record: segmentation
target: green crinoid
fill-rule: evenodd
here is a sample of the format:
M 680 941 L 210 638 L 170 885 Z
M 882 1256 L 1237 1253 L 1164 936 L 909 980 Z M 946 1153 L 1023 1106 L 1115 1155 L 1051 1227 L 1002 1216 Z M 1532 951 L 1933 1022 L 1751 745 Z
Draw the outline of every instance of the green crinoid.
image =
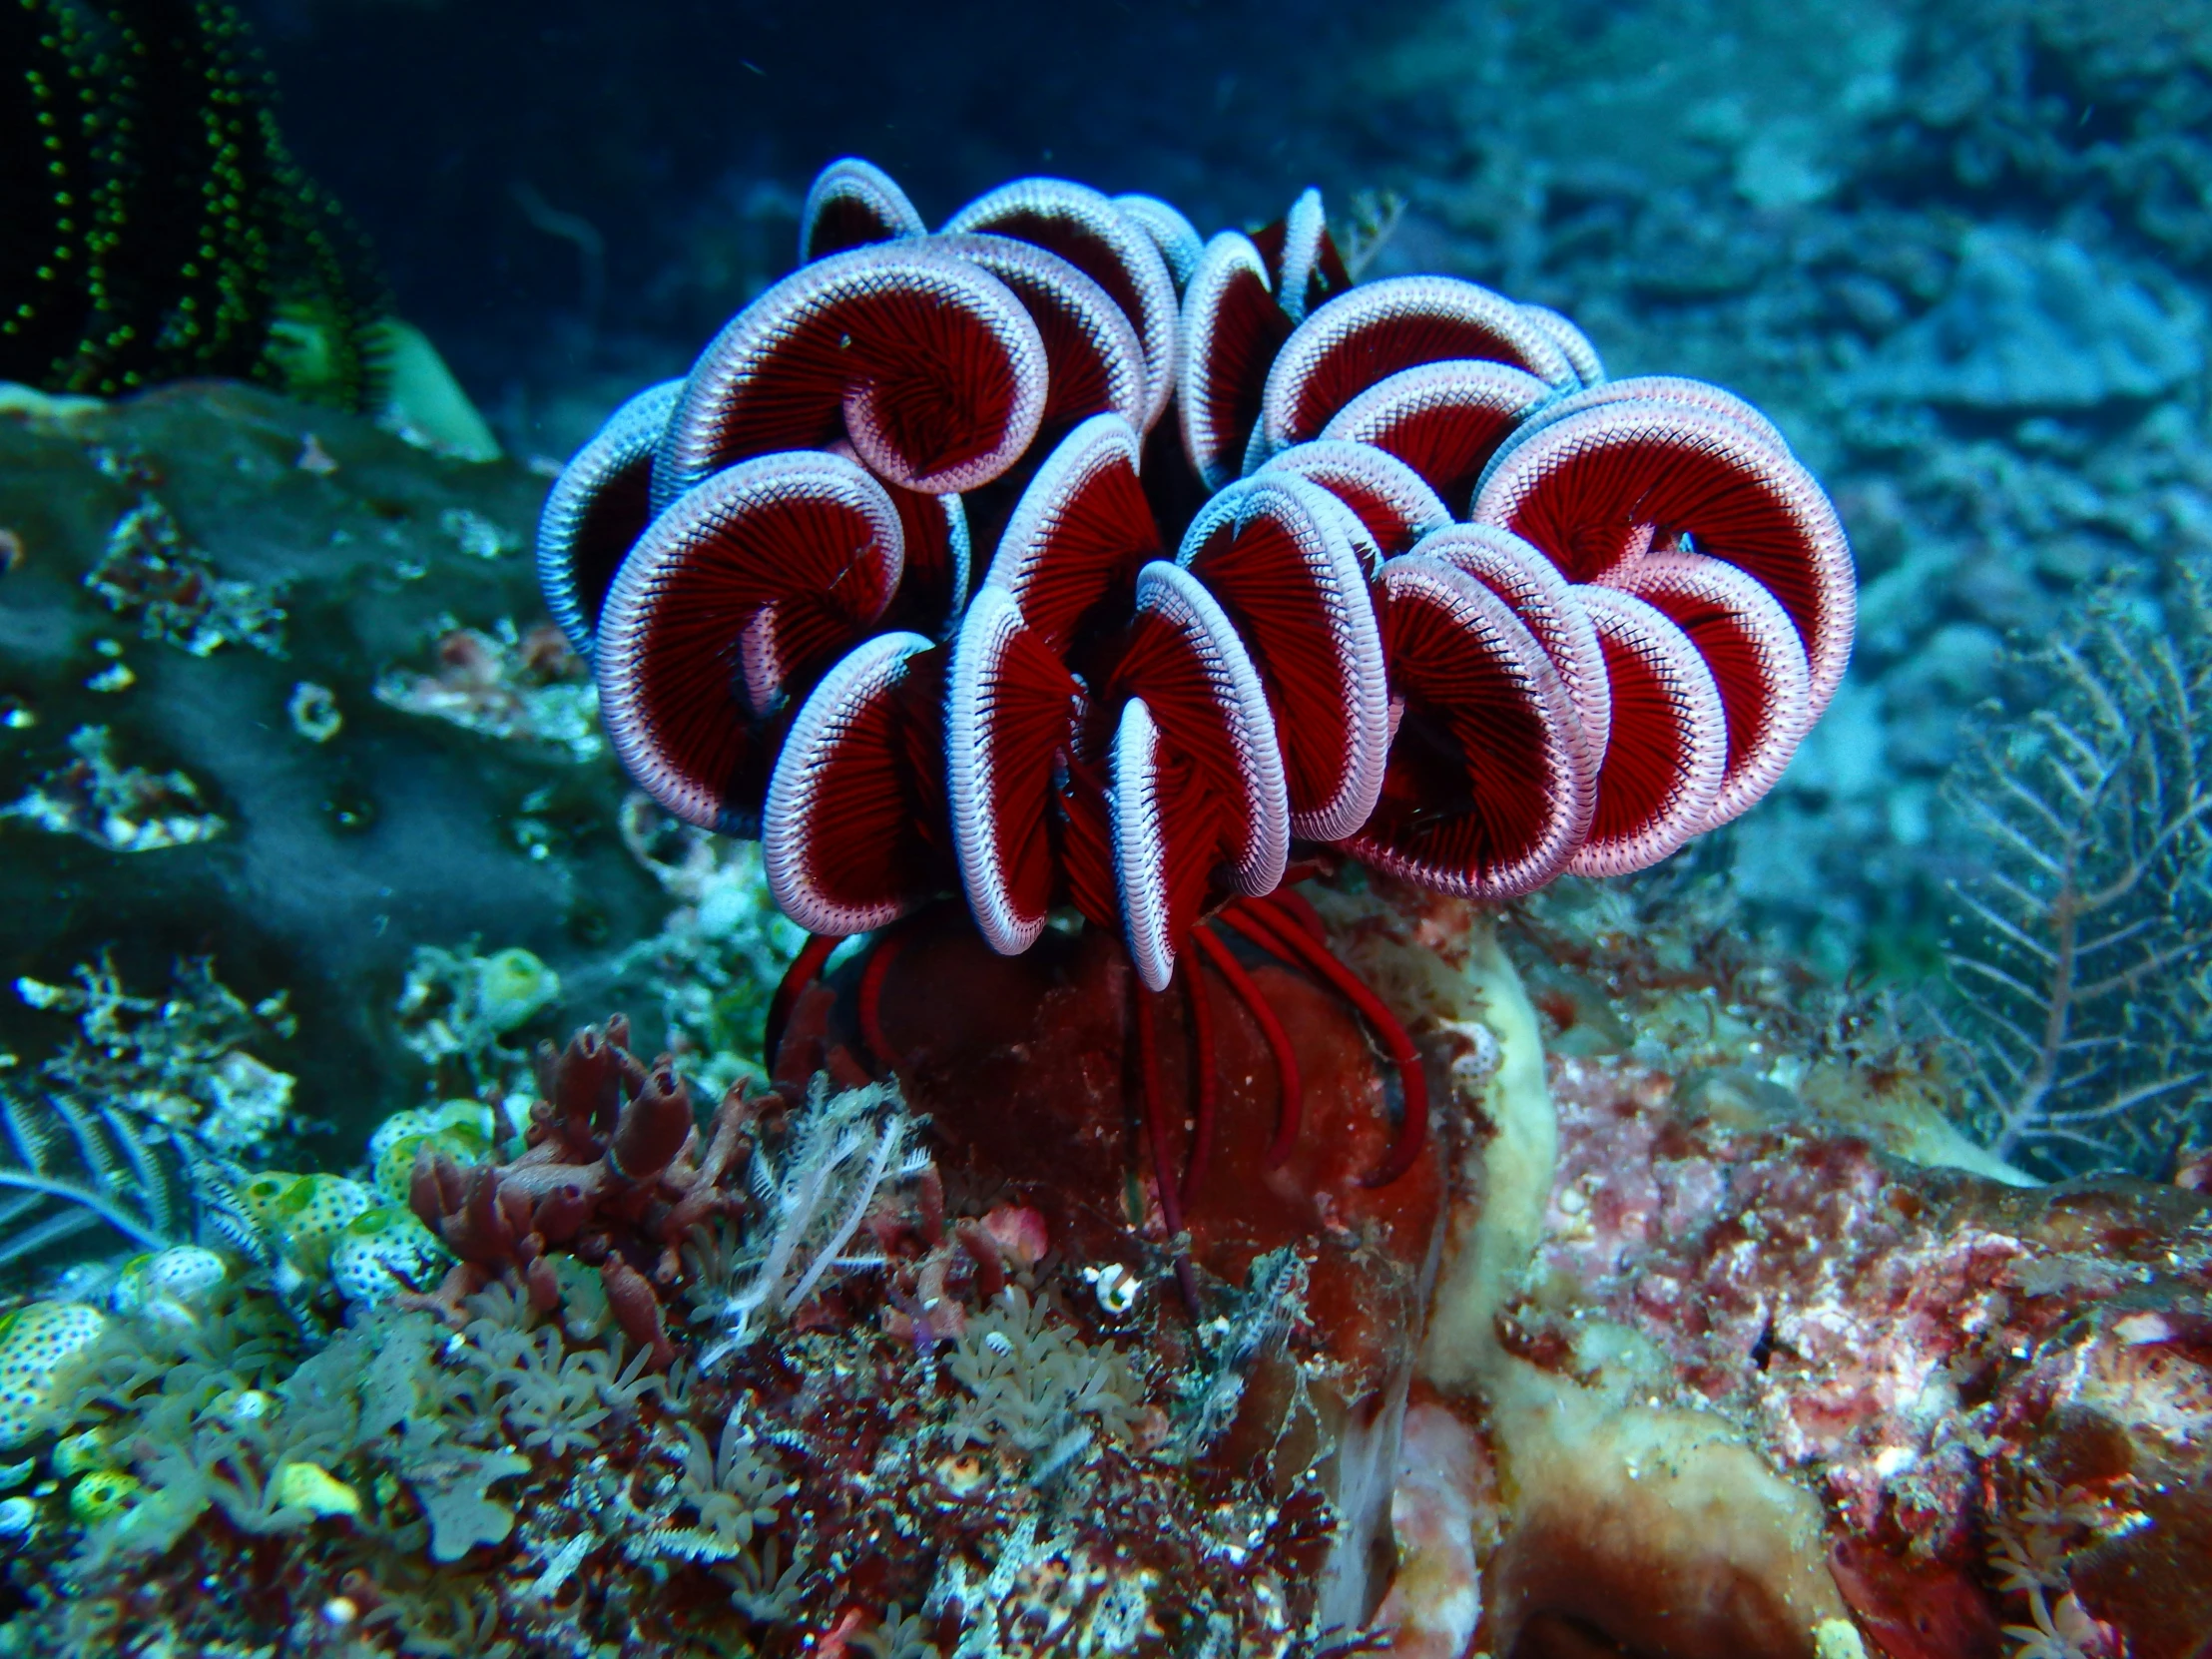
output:
M 337 208 L 290 160 L 275 121 L 272 80 L 241 16 L 221 0 L 0 0 L 0 375 L 55 391 L 114 395 L 167 380 L 208 375 L 256 378 L 310 400 L 359 407 L 372 400 L 388 304 L 360 237 Z

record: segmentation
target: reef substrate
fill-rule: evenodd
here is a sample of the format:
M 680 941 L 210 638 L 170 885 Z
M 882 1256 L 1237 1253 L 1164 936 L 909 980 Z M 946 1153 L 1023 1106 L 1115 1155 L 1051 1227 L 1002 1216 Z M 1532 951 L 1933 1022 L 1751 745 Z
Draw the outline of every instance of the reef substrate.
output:
M 286 1637 L 300 1653 L 1316 1655 L 1377 1646 L 1426 1655 L 2194 1656 L 2212 1633 L 2201 1570 L 2212 1520 L 2212 1200 L 2192 1188 L 2103 1179 L 2037 1187 L 1948 1128 L 1941 1068 L 1857 1006 L 1672 915 L 1593 888 L 1497 918 L 1354 877 L 1306 885 L 1333 942 L 1414 1033 L 1436 1107 L 1432 1148 L 1398 1184 L 1361 1185 L 1389 1136 L 1395 1083 L 1358 1019 L 1299 972 L 1254 956 L 1252 973 L 1294 1034 L 1308 1117 L 1290 1160 L 1267 1164 L 1278 1103 L 1269 1053 L 1243 1007 L 1221 999 L 1210 1162 L 1191 1177 L 1192 1118 L 1170 1131 L 1191 1189 L 1186 1236 L 1169 1238 L 1129 1079 L 1126 959 L 1101 936 L 1067 933 L 1009 961 L 950 924 L 915 931 L 858 1019 L 863 952 L 798 999 L 772 1086 L 741 1082 L 708 1115 L 606 1029 L 540 1069 L 542 1104 L 472 1168 L 449 1133 L 414 1164 L 414 1209 L 464 1261 L 422 1295 L 309 1289 L 286 1310 L 255 1276 L 110 1307 L 41 1430 L 20 1441 L 12 1651 L 215 1651 Z M 1177 1017 L 1160 1022 L 1162 1070 L 1186 1105 L 1192 1048 Z

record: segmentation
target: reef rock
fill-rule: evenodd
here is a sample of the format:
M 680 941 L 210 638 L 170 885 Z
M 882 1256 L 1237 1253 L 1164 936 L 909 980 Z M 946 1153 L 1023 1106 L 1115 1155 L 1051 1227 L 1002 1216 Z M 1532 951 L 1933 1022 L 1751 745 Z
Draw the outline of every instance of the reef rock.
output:
M 2202 370 L 2201 321 L 2192 311 L 2162 304 L 2137 281 L 2106 272 L 2076 243 L 1985 227 L 1966 236 L 1948 293 L 1925 316 L 1892 336 L 1849 384 L 1861 395 L 1995 411 L 2084 410 L 2110 403 L 2156 399 Z
M 1922 1086 L 1865 1061 L 1824 1077 L 1774 1057 L 1748 1002 L 1716 999 L 1708 1036 L 1694 1047 L 1658 1041 L 1631 996 L 1611 1009 L 1627 1052 L 1542 1055 L 1541 1020 L 1503 956 L 1475 937 L 1468 995 L 1501 1044 L 1500 1062 L 1469 1136 L 1396 1490 L 1399 1574 L 1383 1615 L 1408 1653 L 1844 1656 L 1945 1659 L 2011 1653 L 2193 1657 L 2212 1635 L 2212 1203 L 2196 1192 L 2115 1178 L 2037 1186 L 1928 1122 Z
M 115 403 L 15 394 L 0 423 L 0 905 L 13 920 L 11 970 L 59 983 L 112 942 L 126 982 L 161 987 L 175 957 L 214 954 L 218 971 L 252 1001 L 285 989 L 313 1041 L 270 1061 L 300 1077 L 300 1103 L 328 1117 L 409 1103 L 420 1082 L 386 1024 L 415 944 L 519 946 L 566 968 L 599 938 L 651 934 L 667 906 L 652 878 L 625 850 L 616 826 L 623 786 L 597 735 L 588 675 L 542 620 L 528 543 L 544 481 L 509 463 L 468 464 L 424 453 L 361 418 L 232 384 L 187 383 Z M 0 1042 L 32 1057 L 59 1037 L 52 1020 L 0 995 Z

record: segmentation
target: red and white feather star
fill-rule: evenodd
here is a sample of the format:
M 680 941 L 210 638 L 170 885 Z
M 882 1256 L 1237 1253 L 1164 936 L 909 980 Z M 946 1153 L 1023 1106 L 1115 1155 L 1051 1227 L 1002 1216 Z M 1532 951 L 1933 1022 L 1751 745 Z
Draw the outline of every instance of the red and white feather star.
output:
M 1332 844 L 1407 879 L 1482 900 L 1515 896 L 1568 871 L 1602 876 L 1646 867 L 1759 800 L 1834 694 L 1851 652 L 1856 590 L 1849 547 L 1830 500 L 1770 422 L 1724 388 L 1672 376 L 1608 381 L 1591 343 L 1561 315 L 1446 276 L 1352 281 L 1311 191 L 1274 227 L 1207 240 L 1166 203 L 1030 178 L 980 197 L 933 235 L 896 184 L 863 161 L 826 168 L 806 201 L 799 269 L 736 316 L 680 381 L 626 403 L 555 483 L 540 526 L 539 563 L 554 616 L 594 665 L 614 747 L 642 788 L 684 821 L 762 838 L 777 902 L 818 935 L 874 930 L 945 893 L 958 893 L 995 949 L 1024 951 L 1063 905 L 1122 934 L 1143 984 L 1165 990 L 1196 941 L 1224 977 L 1237 965 L 1200 925 L 1218 907 L 1268 949 L 1305 951 L 1296 917 L 1267 900 L 1303 845 Z

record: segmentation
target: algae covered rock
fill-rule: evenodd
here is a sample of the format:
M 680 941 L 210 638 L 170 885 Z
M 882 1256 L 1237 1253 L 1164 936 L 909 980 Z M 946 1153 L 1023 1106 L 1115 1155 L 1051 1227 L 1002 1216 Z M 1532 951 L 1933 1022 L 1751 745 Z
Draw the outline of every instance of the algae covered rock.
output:
M 588 675 L 542 621 L 527 545 L 544 485 L 521 467 L 432 456 L 360 418 L 235 385 L 195 382 L 110 404 L 15 395 L 0 416 L 0 523 L 15 550 L 0 581 L 0 912 L 8 917 L 10 971 L 57 983 L 113 945 L 116 969 L 133 986 L 160 986 L 176 959 L 209 956 L 249 1000 L 288 991 L 304 1037 L 256 1057 L 295 1078 L 304 1114 L 358 1124 L 419 1095 L 421 1071 L 387 1024 L 415 949 L 483 938 L 497 967 L 495 1022 L 520 1050 L 566 974 L 601 940 L 652 934 L 668 903 L 617 831 L 623 781 L 598 740 Z M 63 1034 L 55 1019 L 0 996 L 0 1044 L 28 1058 L 52 1051 Z

